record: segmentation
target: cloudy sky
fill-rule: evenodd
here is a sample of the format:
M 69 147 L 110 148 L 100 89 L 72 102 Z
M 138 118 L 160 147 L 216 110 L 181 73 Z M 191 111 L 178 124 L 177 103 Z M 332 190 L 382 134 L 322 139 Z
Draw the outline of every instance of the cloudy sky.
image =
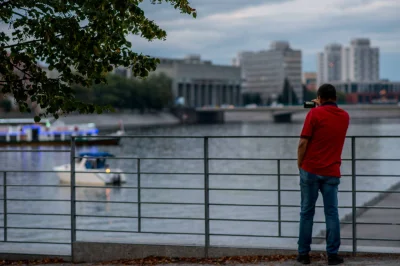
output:
M 271 41 L 278 40 L 288 40 L 293 48 L 303 50 L 303 71 L 316 71 L 316 53 L 322 50 L 325 45 L 332 42 L 337 42 L 347 46 L 352 38 L 370 38 L 372 45 L 380 47 L 381 57 L 381 78 L 388 78 L 392 80 L 400 81 L 400 69 L 398 65 L 400 61 L 400 0 L 191 0 L 192 6 L 198 10 L 198 19 L 193 19 L 187 15 L 180 14 L 167 4 L 150 5 L 146 0 L 142 6 L 148 16 L 166 30 L 168 34 L 167 41 L 155 41 L 150 43 L 135 37 L 132 39 L 134 50 L 155 56 L 172 57 L 182 57 L 190 53 L 200 54 L 204 58 L 219 64 L 230 64 L 233 57 L 241 50 L 251 50 L 255 51 L 268 48 Z

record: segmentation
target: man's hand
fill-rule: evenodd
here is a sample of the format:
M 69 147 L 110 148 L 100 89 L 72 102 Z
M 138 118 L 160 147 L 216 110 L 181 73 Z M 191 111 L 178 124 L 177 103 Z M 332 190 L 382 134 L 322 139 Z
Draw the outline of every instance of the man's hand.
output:
M 315 102 L 318 107 L 319 105 L 320 107 L 321 103 L 319 99 L 313 99 L 312 102 Z
M 298 159 L 297 161 L 298 167 L 300 170 L 302 162 L 304 158 L 305 153 L 307 148 L 308 143 L 308 139 L 304 138 L 301 138 L 299 142 L 298 149 Z

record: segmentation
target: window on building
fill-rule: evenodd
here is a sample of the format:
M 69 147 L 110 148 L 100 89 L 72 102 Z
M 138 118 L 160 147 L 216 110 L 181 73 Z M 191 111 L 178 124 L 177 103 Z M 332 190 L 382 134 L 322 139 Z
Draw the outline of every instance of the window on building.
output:
M 210 84 L 208 87 L 208 105 L 213 105 L 213 99 L 212 101 L 213 97 L 213 85 Z
M 184 84 L 180 83 L 178 85 L 178 97 L 184 97 L 184 94 L 183 85 Z
M 202 106 L 207 105 L 206 102 L 206 87 L 203 83 L 201 86 L 200 94 L 201 92 L 201 101 L 200 105 Z

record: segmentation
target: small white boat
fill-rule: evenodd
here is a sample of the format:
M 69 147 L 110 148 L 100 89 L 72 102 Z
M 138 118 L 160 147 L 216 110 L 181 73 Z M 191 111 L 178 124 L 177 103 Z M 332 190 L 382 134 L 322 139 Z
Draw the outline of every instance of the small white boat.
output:
M 126 177 L 121 169 L 114 169 L 110 168 L 106 162 L 106 157 L 115 157 L 111 154 L 106 152 L 86 152 L 79 154 L 79 158 L 76 159 L 75 164 L 75 184 L 78 185 L 103 186 L 108 184 L 119 185 L 126 182 Z M 52 169 L 57 172 L 61 183 L 66 183 L 70 184 L 71 180 L 71 173 L 67 171 L 71 171 L 71 164 L 64 164 L 66 165 L 57 166 Z

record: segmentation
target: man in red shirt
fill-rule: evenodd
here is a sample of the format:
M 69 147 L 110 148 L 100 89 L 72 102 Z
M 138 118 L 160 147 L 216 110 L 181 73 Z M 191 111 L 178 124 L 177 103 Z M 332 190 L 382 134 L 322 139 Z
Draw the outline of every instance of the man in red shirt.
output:
M 340 223 L 338 213 L 338 199 L 337 194 L 341 175 L 340 171 L 341 161 L 341 156 L 349 123 L 349 116 L 347 112 L 339 108 L 336 103 L 336 90 L 334 86 L 330 84 L 324 84 L 318 90 L 318 97 L 315 101 L 317 107 L 310 110 L 306 117 L 299 142 L 298 151 L 298 165 L 300 173 L 301 202 L 300 225 L 298 245 L 299 255 L 297 261 L 306 264 L 310 263 L 309 253 L 311 249 L 313 220 L 315 212 L 315 206 L 320 190 L 323 198 L 325 218 L 326 222 L 326 236 L 328 260 L 328 265 L 335 265 L 343 263 L 343 259 L 337 255 L 340 244 Z

